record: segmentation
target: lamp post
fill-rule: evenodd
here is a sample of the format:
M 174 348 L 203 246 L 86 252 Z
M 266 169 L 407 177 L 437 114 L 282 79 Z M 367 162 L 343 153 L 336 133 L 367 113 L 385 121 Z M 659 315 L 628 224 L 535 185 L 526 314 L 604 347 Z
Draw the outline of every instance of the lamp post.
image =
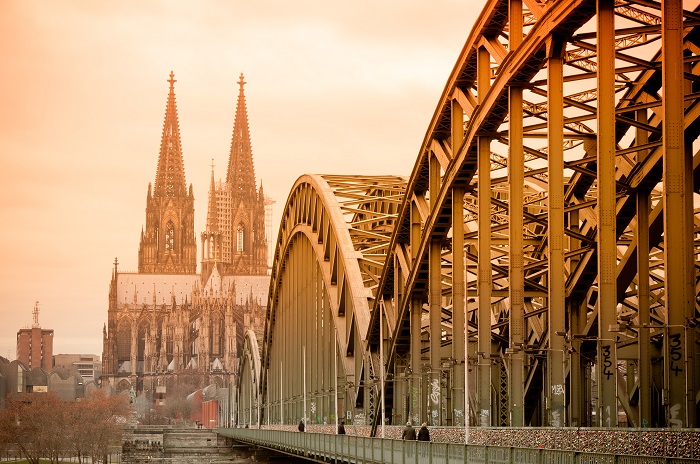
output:
M 383 326 L 382 315 L 384 307 L 383 302 L 379 306 L 379 314 L 380 350 L 380 370 L 381 406 L 381 419 L 382 423 L 381 428 L 381 438 L 385 438 L 385 386 L 384 359 L 383 344 L 384 346 L 383 333 Z
M 339 424 L 338 423 L 339 419 L 338 402 L 338 368 L 337 364 L 338 360 L 337 353 L 337 345 L 338 341 L 337 334 L 337 327 L 334 333 L 334 338 L 333 342 L 334 350 L 334 398 L 335 404 L 334 408 L 335 412 L 335 428 L 337 434 Z
M 470 414 L 469 375 L 469 364 L 470 360 L 469 353 L 469 335 L 467 319 L 465 316 L 465 324 L 464 328 L 465 332 L 464 349 L 465 359 L 464 357 L 465 367 L 464 373 L 465 379 L 464 378 L 465 389 L 464 393 L 465 397 L 464 401 L 465 407 L 465 444 L 468 445 L 470 437 Z
M 430 389 L 430 377 L 432 369 L 429 363 L 425 363 L 421 365 L 420 384 L 419 394 L 420 402 L 420 419 L 419 423 L 428 422 L 428 417 L 430 413 L 430 409 L 428 407 L 428 401 Z
M 351 405 L 353 396 L 352 391 L 354 387 L 354 383 L 352 380 L 348 380 L 349 375 L 345 375 L 345 404 L 347 405 Z M 348 420 L 352 420 L 353 430 L 355 435 L 357 435 L 354 413 L 351 413 L 351 418 Z M 349 409 L 352 406 L 348 406 Z
M 465 414 L 465 444 L 468 445 L 470 436 L 470 411 L 469 378 L 469 353 L 465 348 Z M 465 337 L 465 342 L 465 346 L 468 342 L 466 340 L 469 337 Z
M 306 355 L 305 344 L 302 348 L 303 368 L 303 417 L 304 425 L 308 424 L 307 423 L 307 405 L 306 382 Z

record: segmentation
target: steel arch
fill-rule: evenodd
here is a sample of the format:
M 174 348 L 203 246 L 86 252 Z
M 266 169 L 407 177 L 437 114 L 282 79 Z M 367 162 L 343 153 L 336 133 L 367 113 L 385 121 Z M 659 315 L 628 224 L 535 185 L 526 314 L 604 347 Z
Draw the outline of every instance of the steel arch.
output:
M 237 377 L 237 393 L 236 412 L 237 416 L 235 422 L 238 426 L 249 425 L 247 426 L 260 425 L 262 419 L 261 415 L 260 376 L 261 369 L 260 354 L 256 333 L 252 330 L 248 330 L 245 334 L 243 342 L 243 349 L 238 368 Z
M 375 296 L 396 214 L 404 194 L 406 179 L 394 176 L 358 176 L 304 175 L 296 181 L 284 208 L 273 263 L 261 358 L 261 396 L 273 423 L 294 423 L 305 414 L 315 423 L 330 421 L 336 416 L 334 393 L 340 392 L 341 412 L 348 411 L 374 404 L 364 401 L 365 393 L 373 391 L 369 386 L 371 359 L 365 359 L 370 306 Z
M 680 2 L 581 0 L 553 2 L 502 0 L 488 3 L 478 18 L 448 80 L 426 134 L 408 184 L 373 307 L 368 336 L 370 351 L 379 351 L 379 319 L 383 319 L 388 348 L 387 370 L 393 374 L 384 408 L 438 425 L 464 425 L 464 381 L 476 379 L 476 392 L 470 391 L 472 419 L 480 425 L 618 425 L 618 408 L 629 425 L 697 426 L 697 318 L 698 214 L 693 209 L 700 161 L 691 144 L 698 137 L 700 39 L 696 11 L 681 10 Z M 592 412 L 591 381 L 593 359 L 597 359 L 597 408 Z M 465 358 L 476 365 L 474 373 L 465 378 Z M 652 371 L 655 362 L 663 363 L 663 375 Z M 465 357 L 465 330 L 469 354 Z

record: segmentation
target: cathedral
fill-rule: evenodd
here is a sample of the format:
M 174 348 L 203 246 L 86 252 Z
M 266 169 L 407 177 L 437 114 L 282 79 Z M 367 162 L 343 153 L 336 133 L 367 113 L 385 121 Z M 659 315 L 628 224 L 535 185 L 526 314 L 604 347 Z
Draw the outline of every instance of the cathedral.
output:
M 269 284 L 266 227 L 266 201 L 262 186 L 256 187 L 243 78 L 241 74 L 226 180 L 216 182 L 212 166 L 205 231 L 201 233 L 201 274 L 197 273 L 197 248 L 194 220 L 194 198 L 192 185 L 186 184 L 174 85 L 176 81 L 172 72 L 154 185 L 149 184 L 146 199 L 146 220 L 141 232 L 138 254 L 138 272 L 121 272 L 115 259 L 109 290 L 108 321 L 103 330 L 103 364 L 102 387 L 131 392 L 146 399 L 150 404 L 163 405 L 176 392 L 187 394 L 212 384 L 223 387 L 234 385 L 243 338 L 247 330 L 254 330 L 261 339 Z

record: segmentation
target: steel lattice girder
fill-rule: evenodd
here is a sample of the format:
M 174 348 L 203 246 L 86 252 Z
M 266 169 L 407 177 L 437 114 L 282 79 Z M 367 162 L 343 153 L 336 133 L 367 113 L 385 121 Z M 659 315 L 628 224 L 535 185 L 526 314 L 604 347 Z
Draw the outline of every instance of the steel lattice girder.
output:
M 697 382 L 697 261 L 700 223 L 692 201 L 698 189 L 700 155 L 691 155 L 700 124 L 698 94 L 700 42 L 697 11 L 675 11 L 676 2 L 591 0 L 543 3 L 537 0 L 493 0 L 482 10 L 447 82 L 407 183 L 391 178 L 341 176 L 304 176 L 296 183 L 285 208 L 273 268 L 261 365 L 263 380 L 274 367 L 275 323 L 289 253 L 298 234 L 305 234 L 312 246 L 305 250 L 319 262 L 329 262 L 322 277 L 327 286 L 349 286 L 327 292 L 343 353 L 357 336 L 365 365 L 346 361 L 344 375 L 359 379 L 367 370 L 376 375 L 380 314 L 385 315 L 386 367 L 390 373 L 397 362 L 430 351 L 430 370 L 448 360 L 455 372 L 466 355 L 450 345 L 462 330 L 454 327 L 453 307 L 466 312 L 467 340 L 480 339 L 478 356 L 473 348 L 468 353 L 479 362 L 507 363 L 511 400 L 518 399 L 513 411 L 537 425 L 592 425 L 590 388 L 585 371 L 597 357 L 600 389 L 612 386 L 615 398 L 600 397 L 596 424 L 616 426 L 618 402 L 632 425 L 696 426 Z M 649 412 L 650 363 L 658 357 L 664 364 L 663 394 L 658 400 L 666 406 L 663 414 Z M 479 389 L 495 385 L 487 370 L 478 372 Z M 664 231 L 677 221 L 681 232 L 670 243 Z M 341 302 L 352 307 L 349 321 L 339 321 Z M 679 288 L 669 292 L 668 274 L 678 273 Z M 669 256 L 681 255 L 678 269 L 666 267 Z M 517 179 L 521 171 L 521 194 L 515 196 L 511 179 Z M 679 51 L 660 53 L 674 44 L 670 36 L 678 37 Z M 441 341 L 422 345 L 419 332 Z M 567 405 L 563 418 L 552 415 L 553 408 Z M 688 402 L 672 409 L 674 399 L 686 395 Z M 676 82 L 669 82 L 669 72 L 682 68 Z M 681 212 L 670 218 L 665 204 Z M 489 308 L 477 308 L 475 302 L 490 301 Z M 479 195 L 479 178 L 489 186 Z M 452 267 L 463 262 L 464 277 Z M 525 370 L 518 382 L 513 367 Z M 603 423 L 603 405 L 612 422 Z M 680 342 L 657 347 L 662 339 Z M 683 156 L 668 157 L 673 148 Z M 515 102 L 519 117 L 510 113 Z M 553 397 L 566 393 L 565 402 Z M 455 228 L 452 217 L 462 217 Z
M 488 3 L 478 20 L 448 81 L 430 125 L 411 176 L 380 285 L 381 296 L 374 302 L 369 341 L 377 341 L 380 300 L 394 298 L 396 285 L 402 287 L 405 298 L 388 306 L 397 325 L 390 329 L 391 348 L 387 369 L 392 370 L 394 359 L 409 352 L 410 301 L 419 296 L 428 312 L 430 245 L 437 238 L 442 240 L 441 263 L 442 326 L 450 340 L 452 331 L 452 250 L 451 194 L 457 185 L 465 190 L 464 254 L 468 260 L 466 281 L 468 297 L 479 295 L 476 263 L 484 263 L 475 246 L 478 242 L 478 138 L 490 138 L 490 223 L 491 337 L 496 346 L 491 354 L 507 359 L 506 349 L 519 348 L 509 345 L 511 272 L 509 180 L 509 88 L 522 89 L 522 127 L 524 183 L 522 249 L 526 331 L 524 345 L 547 355 L 556 336 L 548 330 L 552 281 L 560 283 L 566 299 L 566 336 L 610 338 L 609 327 L 598 327 L 598 275 L 599 219 L 599 200 L 597 140 L 599 84 L 596 1 L 552 2 L 544 5 L 534 1 L 525 2 L 527 17 L 536 17 L 523 27 L 523 41 L 511 49 L 507 1 Z M 663 228 L 664 180 L 663 98 L 661 60 L 662 33 L 660 3 L 645 1 L 614 2 L 614 71 L 606 77 L 612 86 L 614 125 L 608 128 L 615 145 L 612 203 L 615 247 L 613 253 L 615 300 L 620 305 L 611 320 L 629 322 L 628 329 L 614 335 L 621 359 L 640 359 L 635 349 L 639 323 L 637 293 L 637 196 L 646 195 L 650 208 L 648 232 L 650 272 L 650 321 L 657 326 L 666 320 Z M 564 235 L 559 238 L 563 247 L 563 276 L 549 276 L 551 262 L 549 161 L 552 126 L 549 110 L 548 60 L 554 58 L 561 63 L 563 101 L 560 127 L 565 186 L 563 190 Z M 686 141 L 698 137 L 698 96 L 691 85 L 698 81 L 698 13 L 683 10 L 685 22 L 682 31 L 684 56 L 678 63 L 686 83 L 682 121 Z M 697 310 L 691 300 L 683 315 L 689 323 L 683 333 L 684 345 L 692 351 Z M 478 53 L 479 49 L 488 51 L 490 72 L 486 88 L 479 90 Z M 630 405 L 631 385 L 616 396 L 632 424 L 640 424 L 638 411 Z M 693 232 L 696 241 L 688 240 L 682 253 L 695 265 L 698 248 L 697 232 Z M 573 330 L 570 305 L 582 305 L 586 319 Z M 432 158 L 439 162 L 441 171 L 437 190 L 430 184 Z M 417 241 L 411 234 L 412 210 L 420 214 L 421 235 Z M 686 207 L 687 230 L 698 230 L 698 215 Z M 478 322 L 473 304 L 468 308 L 470 335 L 475 336 Z M 463 141 L 456 146 L 451 128 L 464 125 Z M 691 383 L 683 385 L 690 393 L 697 392 L 695 372 L 687 373 Z M 568 343 L 567 349 L 590 350 L 589 341 Z M 692 197 L 698 186 L 686 181 L 683 194 Z M 453 121 L 455 103 L 463 110 L 461 121 Z M 649 328 L 653 339 L 669 328 Z M 692 169 L 698 179 L 699 155 L 692 160 Z M 696 423 L 690 405 L 685 425 Z M 692 275 L 692 294 L 697 300 L 696 275 Z
M 323 300 L 325 321 L 332 324 L 333 336 L 343 364 L 338 367 L 338 377 L 360 384 L 363 375 L 364 357 L 370 305 L 373 299 L 388 250 L 389 237 L 405 190 L 406 178 L 391 176 L 358 176 L 304 175 L 297 180 L 286 203 L 278 236 L 271 278 L 261 364 L 262 385 L 260 394 L 265 396 L 265 388 L 274 388 L 276 381 L 268 380 L 280 377 L 282 368 L 274 357 L 280 353 L 280 344 L 287 351 L 296 349 L 302 341 L 295 342 L 293 346 L 285 343 L 291 339 L 304 339 L 297 326 L 280 324 L 277 319 L 289 311 L 308 312 L 310 308 L 294 306 L 299 300 L 306 298 L 312 306 Z M 327 372 L 334 368 L 329 357 L 314 360 L 314 353 L 307 353 L 313 372 Z M 322 281 L 303 295 L 303 273 L 317 273 Z M 333 352 L 333 342 L 328 341 L 328 345 L 319 347 L 326 355 Z M 291 317 L 310 323 L 307 314 L 296 314 Z M 294 391 L 290 390 L 283 394 L 285 401 L 293 401 Z

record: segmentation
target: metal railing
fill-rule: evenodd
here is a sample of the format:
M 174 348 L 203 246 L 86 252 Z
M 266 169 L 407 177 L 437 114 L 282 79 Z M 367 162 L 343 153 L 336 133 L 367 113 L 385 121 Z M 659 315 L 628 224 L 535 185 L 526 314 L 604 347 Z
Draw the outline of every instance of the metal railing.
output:
M 223 429 L 218 429 L 219 434 L 240 441 L 287 453 L 319 460 L 357 464 L 488 464 L 651 464 L 670 463 L 674 464 L 697 463 L 696 459 L 606 454 L 546 449 L 539 449 L 408 441 L 353 436 L 252 429 Z

